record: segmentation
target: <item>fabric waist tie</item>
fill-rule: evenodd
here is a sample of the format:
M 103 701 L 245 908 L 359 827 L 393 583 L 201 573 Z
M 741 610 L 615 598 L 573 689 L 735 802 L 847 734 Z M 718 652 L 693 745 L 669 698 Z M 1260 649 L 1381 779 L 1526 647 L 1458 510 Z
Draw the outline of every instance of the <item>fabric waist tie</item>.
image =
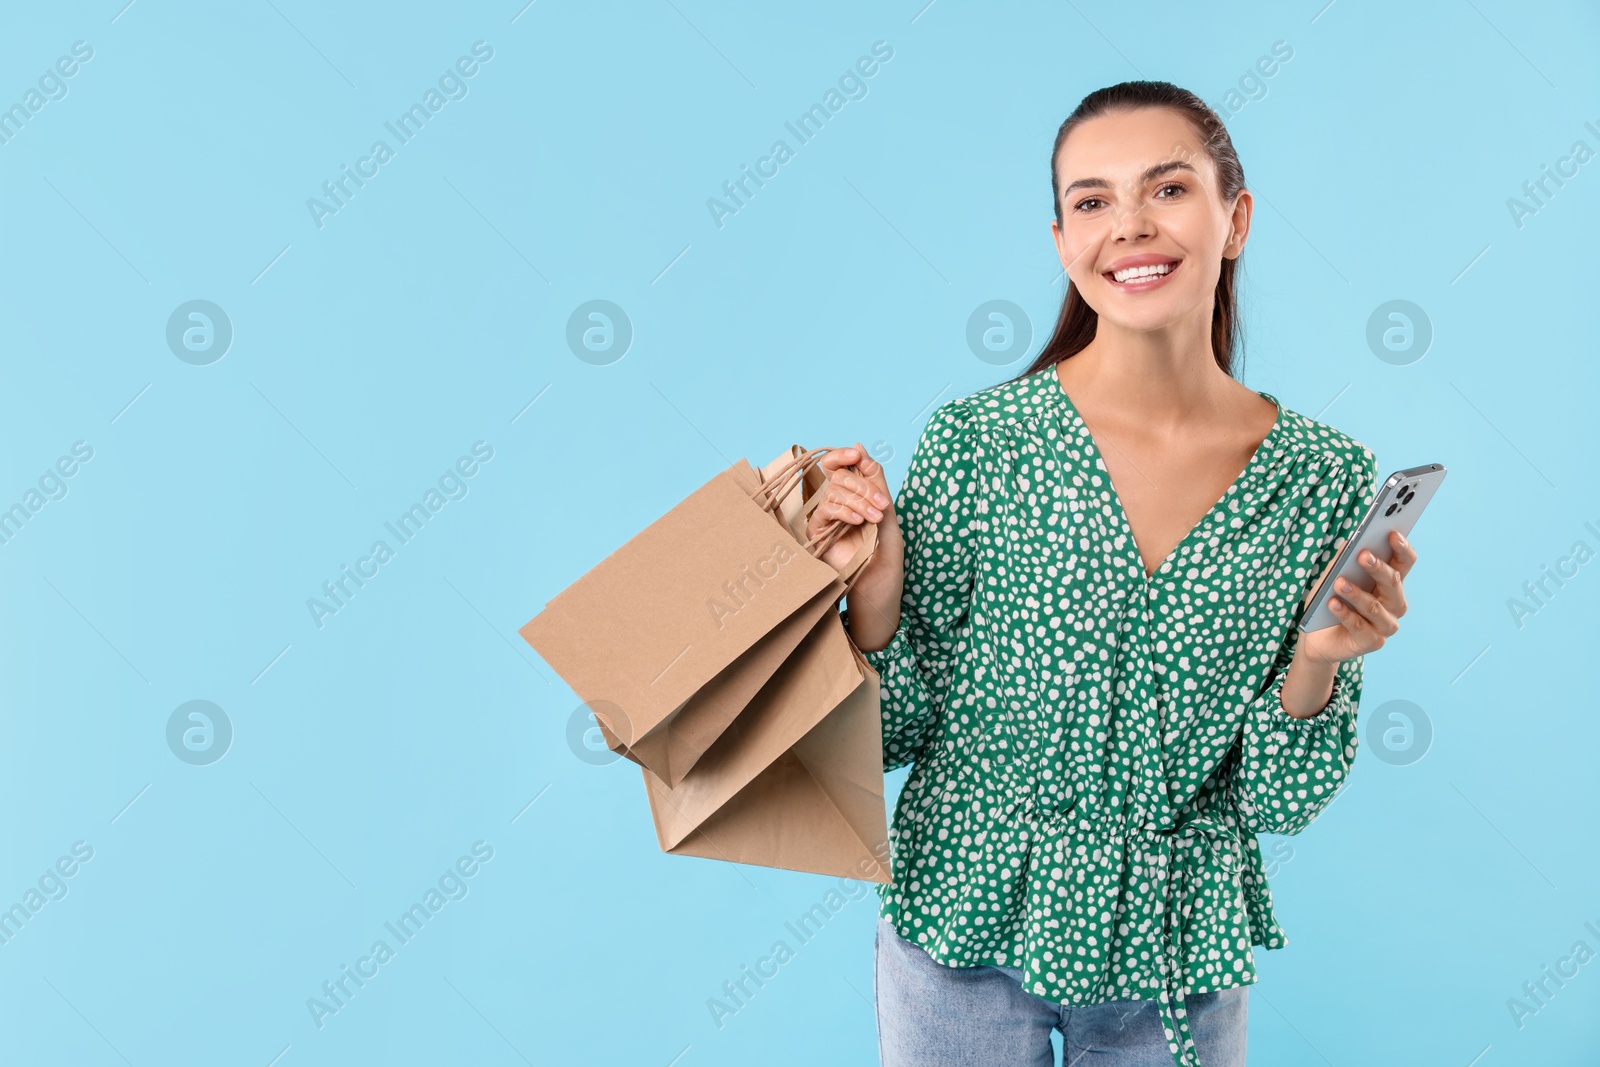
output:
M 1153 845 L 1147 853 L 1157 859 L 1159 880 L 1165 891 L 1163 901 L 1163 960 L 1165 979 L 1160 999 L 1160 1016 L 1170 1050 L 1178 1067 L 1202 1067 L 1187 1024 L 1187 978 L 1183 964 L 1183 946 L 1190 917 L 1187 910 L 1190 865 L 1185 862 L 1172 863 L 1174 851 L 1203 843 L 1226 874 L 1238 875 L 1244 866 L 1227 863 L 1225 843 L 1237 835 L 1211 811 L 1184 815 L 1172 828 L 1162 829 L 1146 823 L 1137 828 Z
M 1162 986 L 1158 999 L 1159 1015 L 1176 1067 L 1203 1067 L 1187 1024 L 1187 981 L 1183 953 L 1188 921 L 1189 863 L 1173 863 L 1174 852 L 1204 843 L 1226 875 L 1238 875 L 1244 867 L 1227 862 L 1227 842 L 1238 837 L 1213 811 L 1184 814 L 1172 827 L 1163 828 L 1147 820 L 1130 826 L 1129 833 L 1138 837 L 1142 854 L 1154 863 L 1153 881 L 1156 885 L 1162 913 Z M 1029 847 L 1025 867 L 1031 867 L 1044 839 L 1059 839 L 1069 828 L 1087 831 L 1108 829 L 1104 821 L 1078 811 L 1076 795 L 1054 810 L 1041 809 L 1035 804 L 1028 804 L 1022 816 L 1029 830 Z

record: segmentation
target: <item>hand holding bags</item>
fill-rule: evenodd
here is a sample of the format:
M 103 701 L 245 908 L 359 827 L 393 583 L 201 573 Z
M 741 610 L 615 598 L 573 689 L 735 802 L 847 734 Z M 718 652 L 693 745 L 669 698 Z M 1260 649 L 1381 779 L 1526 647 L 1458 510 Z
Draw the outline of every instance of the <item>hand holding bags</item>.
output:
M 886 881 L 887 836 L 882 787 L 878 679 L 846 635 L 835 605 L 876 548 L 876 525 L 864 524 L 859 548 L 840 573 L 816 557 L 850 528 L 840 520 L 803 544 L 806 523 L 826 481 L 815 463 L 827 448 L 804 452 L 796 446 L 757 475 L 743 460 L 722 472 L 552 600 L 520 633 L 592 708 L 611 746 L 641 765 L 661 847 L 669 852 Z

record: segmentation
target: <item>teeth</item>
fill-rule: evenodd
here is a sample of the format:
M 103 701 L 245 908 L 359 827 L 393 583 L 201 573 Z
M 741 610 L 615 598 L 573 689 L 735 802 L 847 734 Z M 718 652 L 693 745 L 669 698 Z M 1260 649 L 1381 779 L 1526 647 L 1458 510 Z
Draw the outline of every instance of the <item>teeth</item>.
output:
M 1120 283 L 1139 278 L 1169 274 L 1172 264 L 1159 264 L 1133 268 L 1113 273 L 1113 279 Z

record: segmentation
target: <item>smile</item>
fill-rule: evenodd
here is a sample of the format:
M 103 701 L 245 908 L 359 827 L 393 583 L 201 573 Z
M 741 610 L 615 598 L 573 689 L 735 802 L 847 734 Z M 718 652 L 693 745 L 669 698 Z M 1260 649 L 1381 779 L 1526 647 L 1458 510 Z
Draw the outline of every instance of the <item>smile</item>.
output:
M 1181 267 L 1181 261 L 1173 261 L 1168 263 L 1143 266 L 1115 272 L 1107 272 L 1103 276 L 1114 285 L 1120 288 L 1139 290 L 1152 288 L 1163 283 Z

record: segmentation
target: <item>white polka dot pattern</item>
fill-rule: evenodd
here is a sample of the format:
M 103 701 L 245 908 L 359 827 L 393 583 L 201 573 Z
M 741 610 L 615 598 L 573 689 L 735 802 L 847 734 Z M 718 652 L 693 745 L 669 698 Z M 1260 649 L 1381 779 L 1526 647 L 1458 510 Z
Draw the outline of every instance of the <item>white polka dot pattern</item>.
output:
M 1298 834 L 1330 802 L 1354 762 L 1362 657 L 1341 663 L 1329 705 L 1308 720 L 1288 716 L 1278 695 L 1295 647 L 1298 605 L 1367 506 L 1377 479 L 1374 455 L 1361 443 L 1278 403 L 1278 420 L 1235 482 L 1149 578 L 1092 436 L 1049 368 L 941 405 L 921 434 L 895 505 L 907 549 L 901 624 L 889 646 L 865 655 L 881 676 L 884 770 L 915 764 L 896 803 L 891 828 L 892 882 L 879 886 L 880 914 L 942 964 L 1018 966 L 1027 990 L 1079 1006 L 1119 998 L 1158 1000 L 1176 1063 L 1197 1066 L 1182 996 L 1256 982 L 1252 945 L 1283 948 L 1256 834 Z

